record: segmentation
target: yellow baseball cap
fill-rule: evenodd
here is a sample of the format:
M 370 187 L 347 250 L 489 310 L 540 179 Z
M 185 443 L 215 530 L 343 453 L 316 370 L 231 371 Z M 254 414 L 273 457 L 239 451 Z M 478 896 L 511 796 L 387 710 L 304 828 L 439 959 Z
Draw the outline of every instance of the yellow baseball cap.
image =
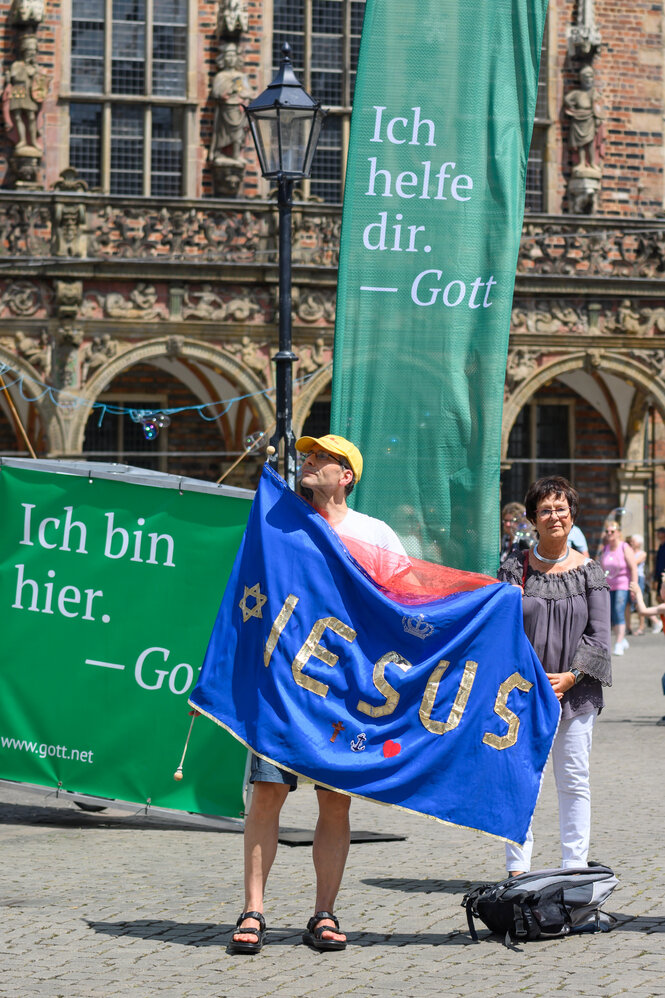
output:
M 358 448 L 348 440 L 338 435 L 329 434 L 318 438 L 307 436 L 300 437 L 296 442 L 296 450 L 302 453 L 307 453 L 313 450 L 321 450 L 336 456 L 343 457 L 348 463 L 354 475 L 355 482 L 359 482 L 362 474 L 363 466 L 363 458 Z

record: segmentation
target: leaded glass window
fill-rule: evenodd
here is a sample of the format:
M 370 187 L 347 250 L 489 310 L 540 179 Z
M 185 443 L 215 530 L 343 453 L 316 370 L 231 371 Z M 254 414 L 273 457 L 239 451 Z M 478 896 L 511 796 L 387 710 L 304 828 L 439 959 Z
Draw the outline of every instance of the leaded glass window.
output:
M 547 210 L 546 199 L 546 153 L 549 127 L 551 123 L 549 115 L 549 59 L 548 24 L 546 24 L 542 43 L 533 135 L 527 163 L 525 208 L 527 212 L 542 212 Z
M 70 162 L 91 187 L 123 195 L 179 196 L 183 194 L 183 163 L 188 107 L 193 110 L 196 101 L 188 99 L 188 0 L 72 0 L 70 131 Z
M 273 61 L 275 73 L 280 63 L 282 45 L 288 41 L 292 51 L 291 56 L 296 74 L 307 90 L 331 111 L 324 124 L 314 161 L 309 193 L 326 201 L 333 202 L 341 200 L 348 141 L 349 123 L 354 90 L 359 47 L 366 0 L 273 0 Z

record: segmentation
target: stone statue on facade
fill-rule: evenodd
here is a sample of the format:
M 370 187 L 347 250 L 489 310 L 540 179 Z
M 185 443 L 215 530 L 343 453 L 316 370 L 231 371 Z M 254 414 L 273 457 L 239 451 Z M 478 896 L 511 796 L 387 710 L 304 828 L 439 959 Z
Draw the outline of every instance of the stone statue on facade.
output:
M 564 110 L 570 121 L 568 143 L 573 155 L 577 159 L 572 168 L 572 176 L 569 185 L 569 196 L 573 213 L 595 213 L 602 172 L 602 158 L 603 118 L 596 105 L 594 85 L 594 71 L 591 65 L 584 65 L 580 71 L 580 87 L 568 93 L 564 99 Z
M 14 337 L 16 352 L 29 363 L 42 375 L 48 375 L 50 368 L 50 344 L 48 335 L 45 331 L 35 337 L 24 334 L 21 330 L 17 330 Z
M 580 69 L 580 87 L 568 93 L 564 98 L 565 112 L 570 118 L 569 145 L 579 155 L 579 161 L 572 170 L 582 176 L 586 170 L 593 170 L 595 174 L 600 174 L 599 157 L 599 143 L 602 119 L 595 105 L 594 78 L 594 70 L 589 64 Z
M 14 61 L 6 73 L 3 94 L 3 103 L 5 122 L 9 124 L 10 140 L 15 135 L 13 139 L 15 155 L 41 159 L 43 150 L 38 141 L 37 114 L 48 92 L 49 82 L 48 77 L 36 66 L 37 48 L 37 40 L 35 34 L 23 34 L 19 42 L 19 59 Z
M 587 56 L 601 46 L 601 34 L 595 20 L 594 5 L 594 0 L 578 0 L 577 23 L 568 29 L 569 50 L 572 55 L 577 54 Z
M 234 43 L 227 43 L 217 59 L 218 70 L 212 83 L 212 94 L 215 104 L 212 138 L 208 158 L 212 166 L 216 193 L 234 196 L 238 192 L 247 163 L 242 157 L 248 129 L 243 106 L 252 99 L 252 91 L 247 76 L 241 71 L 241 62 L 237 47 Z
M 81 371 L 81 380 L 83 384 L 102 367 L 117 355 L 120 346 L 107 332 L 95 337 L 95 338 L 82 348 L 80 357 Z
M 52 220 L 52 251 L 55 256 L 85 257 L 87 252 L 87 233 L 86 226 L 87 218 L 85 206 L 81 204 L 59 202 L 54 205 Z
M 218 34 L 224 37 L 233 37 L 248 31 L 249 21 L 248 13 L 245 5 L 244 0 L 221 0 L 219 9 L 218 20 Z
M 27 26 L 36 26 L 44 20 L 45 8 L 45 0 L 12 0 L 9 16 L 9 24 L 20 27 Z

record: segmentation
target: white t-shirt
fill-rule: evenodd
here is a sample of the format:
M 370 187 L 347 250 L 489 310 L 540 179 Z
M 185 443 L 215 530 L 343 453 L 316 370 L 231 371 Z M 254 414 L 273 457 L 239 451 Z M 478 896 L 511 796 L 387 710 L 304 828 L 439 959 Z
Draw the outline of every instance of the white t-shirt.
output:
M 346 536 L 407 557 L 406 552 L 401 542 L 393 530 L 383 521 L 349 508 L 344 518 L 336 527 L 336 531 L 342 539 Z

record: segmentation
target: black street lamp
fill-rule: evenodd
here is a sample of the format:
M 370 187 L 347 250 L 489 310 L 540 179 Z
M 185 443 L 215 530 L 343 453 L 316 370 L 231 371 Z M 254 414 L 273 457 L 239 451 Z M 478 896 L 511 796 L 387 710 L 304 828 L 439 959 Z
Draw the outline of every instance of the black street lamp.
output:
M 270 442 L 275 451 L 268 461 L 277 468 L 280 444 L 283 440 L 284 477 L 291 489 L 295 489 L 296 475 L 295 438 L 292 427 L 292 364 L 296 358 L 292 350 L 291 308 L 291 249 L 293 189 L 295 181 L 309 177 L 313 158 L 325 114 L 319 102 L 306 93 L 294 75 L 290 58 L 290 45 L 284 44 L 282 50 L 282 64 L 271 85 L 245 108 L 263 177 L 276 180 L 278 184 L 279 232 L 279 350 L 273 359 L 276 364 L 276 431 Z

